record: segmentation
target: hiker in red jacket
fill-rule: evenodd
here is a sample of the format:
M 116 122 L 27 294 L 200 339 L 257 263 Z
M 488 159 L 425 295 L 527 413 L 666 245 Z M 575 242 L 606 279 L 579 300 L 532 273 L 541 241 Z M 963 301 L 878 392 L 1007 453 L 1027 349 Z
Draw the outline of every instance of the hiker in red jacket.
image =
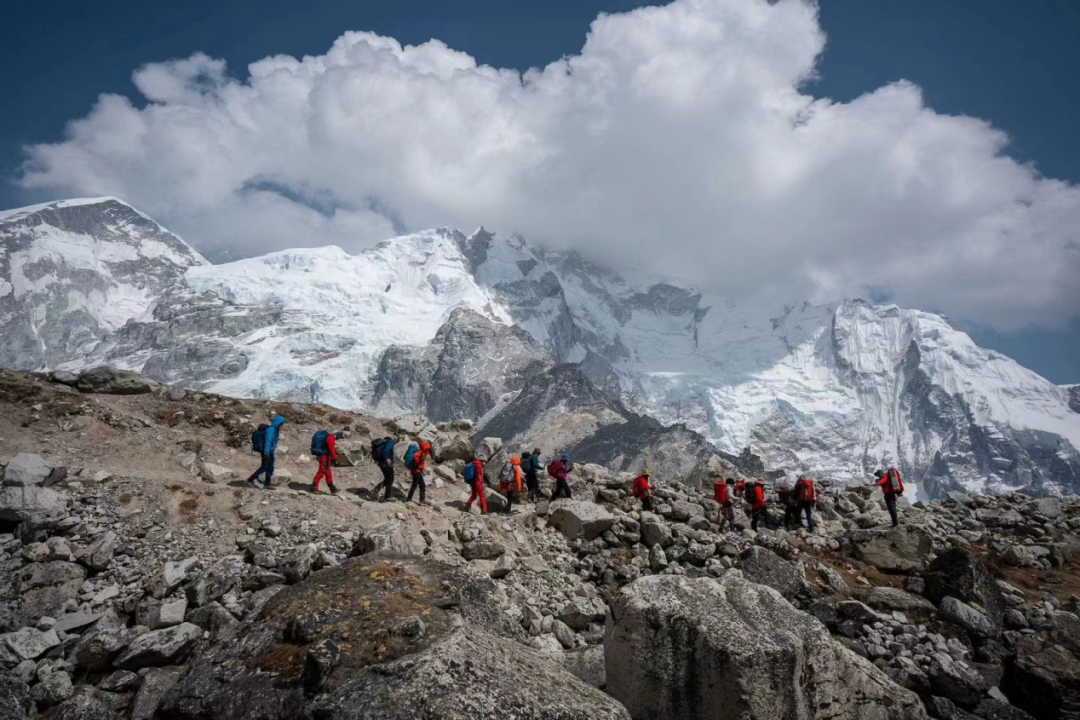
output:
M 879 470 L 874 473 L 877 480 L 875 485 L 882 488 L 886 505 L 892 521 L 892 527 L 898 527 L 897 497 L 903 494 L 904 488 L 900 474 L 896 468 L 891 468 L 887 471 L 883 471 Z
M 655 489 L 650 483 L 651 471 L 645 468 L 642 473 L 634 480 L 632 493 L 634 497 L 640 501 L 644 510 L 652 511 L 653 505 L 651 492 Z
M 552 460 L 547 469 L 548 474 L 556 481 L 555 487 L 550 500 L 554 500 L 560 497 L 564 497 L 568 499 L 572 498 L 571 490 L 568 484 L 568 474 L 573 470 L 568 457 L 566 454 Z
M 814 481 L 806 476 L 803 476 L 798 479 L 795 490 L 795 496 L 797 500 L 799 512 L 800 516 L 804 514 L 806 518 L 809 532 L 813 533 L 815 530 L 815 523 L 813 515 L 813 509 L 816 505 L 817 499 Z
M 333 481 L 332 467 L 338 458 L 335 443 L 336 439 L 341 439 L 344 435 L 344 431 L 340 431 L 326 435 L 326 452 L 318 455 L 318 470 L 313 480 L 311 491 L 318 493 L 319 483 L 325 476 L 326 484 L 331 493 L 336 495 L 338 491 Z
M 752 516 L 751 529 L 756 531 L 760 521 L 764 521 L 765 525 L 768 526 L 767 503 L 765 492 L 765 480 L 762 478 L 756 478 L 752 487 L 752 502 L 751 506 L 752 512 Z
M 464 511 L 469 512 L 474 501 L 478 499 L 482 514 L 487 514 L 488 510 L 484 488 L 484 466 L 482 460 L 475 459 L 469 463 L 473 468 L 473 478 L 467 481 L 471 483 L 471 492 Z
M 419 503 L 422 505 L 427 505 L 426 496 L 425 463 L 431 452 L 431 445 L 427 442 L 421 442 L 418 449 L 412 457 L 411 474 L 412 482 L 407 497 L 406 502 L 410 502 L 413 498 L 415 492 L 419 487 Z

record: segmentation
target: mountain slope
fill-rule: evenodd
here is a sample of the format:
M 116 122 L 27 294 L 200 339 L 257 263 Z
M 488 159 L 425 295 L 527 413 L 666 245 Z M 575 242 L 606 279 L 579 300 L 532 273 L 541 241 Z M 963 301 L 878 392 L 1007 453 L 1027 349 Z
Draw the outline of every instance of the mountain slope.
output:
M 211 267 L 173 236 L 154 257 L 156 224 L 116 201 L 73 201 L 0 215 L 5 250 L 0 300 L 5 331 L 0 362 L 20 367 L 84 366 L 106 361 L 169 382 L 240 396 L 309 400 L 388 414 L 409 411 L 491 422 L 543 370 L 553 363 L 573 364 L 590 386 L 581 396 L 615 404 L 666 426 L 684 425 L 732 457 L 749 450 L 771 472 L 809 472 L 840 482 L 862 483 L 881 465 L 897 465 L 913 485 L 932 496 L 957 487 L 992 493 L 1021 488 L 1036 494 L 1080 493 L 1080 416 L 1076 390 L 1054 385 L 998 353 L 982 349 L 938 315 L 857 301 L 767 309 L 739 306 L 674 283 L 623 277 L 572 253 L 557 253 L 530 246 L 520 238 L 437 230 L 396 238 L 352 256 L 335 247 L 287 251 Z M 572 447 L 599 429 L 597 422 L 571 423 L 576 413 L 547 405 L 496 431 L 509 440 L 536 424 L 561 428 L 544 447 Z M 64 231 L 69 250 L 55 251 L 52 236 Z M 49 225 L 40 213 L 64 213 Z M 137 301 L 107 302 L 109 294 Z M 96 261 L 76 267 L 84 255 Z
M 0 334 L 5 339 L 0 346 L 0 365 L 33 369 L 51 366 L 85 355 L 101 338 L 143 312 L 189 268 L 205 265 L 206 261 L 184 242 L 141 213 L 112 197 L 56 202 L 0 213 Z

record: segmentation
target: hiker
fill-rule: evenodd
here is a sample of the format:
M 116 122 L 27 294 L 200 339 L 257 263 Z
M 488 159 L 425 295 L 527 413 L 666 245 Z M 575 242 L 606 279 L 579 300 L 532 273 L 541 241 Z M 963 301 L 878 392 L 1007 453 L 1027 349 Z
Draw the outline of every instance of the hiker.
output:
M 250 485 L 255 485 L 257 479 L 261 474 L 265 474 L 264 487 L 269 490 L 272 486 L 272 477 L 274 472 L 275 454 L 280 436 L 280 428 L 286 421 L 284 417 L 276 415 L 270 425 L 260 424 L 252 435 L 253 449 L 261 454 L 261 464 L 254 474 L 249 477 L 247 481 Z
M 798 508 L 799 516 L 805 515 L 809 532 L 813 533 L 815 530 L 815 522 L 813 514 L 813 509 L 817 501 L 816 491 L 814 481 L 808 477 L 803 476 L 798 479 L 795 493 L 798 504 Z
M 653 502 L 651 493 L 655 488 L 650 483 L 651 471 L 646 468 L 642 472 L 634 481 L 632 491 L 633 497 L 637 498 L 641 503 L 643 510 L 651 511 L 653 508 Z
M 884 495 L 884 499 L 892 522 L 892 527 L 898 527 L 897 497 L 902 495 L 904 488 L 900 474 L 896 468 L 891 468 L 887 471 L 883 471 L 879 470 L 874 473 L 877 479 L 876 486 L 881 487 Z
M 556 484 L 551 496 L 552 501 L 560 496 L 572 500 L 572 494 L 567 479 L 568 473 L 572 471 L 572 465 L 570 465 L 568 456 L 566 454 L 552 460 L 547 469 L 549 476 L 556 480 Z
M 377 499 L 380 488 L 386 488 L 382 501 L 391 500 L 391 492 L 394 481 L 394 451 L 398 438 L 388 436 L 372 441 L 371 450 L 371 457 L 381 469 L 383 478 L 381 482 L 375 486 L 372 491 Z
M 506 498 L 507 502 L 506 514 L 512 514 L 512 505 L 515 494 L 519 497 L 522 491 L 522 483 L 521 460 L 517 456 L 511 457 L 509 465 L 505 465 L 500 475 L 499 490 Z
M 747 488 L 747 482 L 743 479 L 739 479 L 736 483 L 734 487 L 735 501 L 740 501 L 744 499 L 749 502 L 750 498 L 750 494 Z M 742 505 L 745 515 L 749 517 L 748 505 Z
M 527 453 L 523 454 L 522 459 L 522 464 L 525 469 L 525 477 L 528 490 L 528 497 L 530 501 L 534 502 L 538 499 L 543 497 L 539 481 L 539 474 L 543 469 L 540 449 L 536 447 L 531 454 Z
M 778 483 L 776 489 L 778 502 L 784 508 L 784 526 L 786 530 L 790 530 L 794 527 L 802 527 L 801 518 L 799 514 L 799 505 L 794 492 L 790 486 L 789 487 L 784 480 L 783 484 Z
M 333 481 L 332 468 L 333 464 L 338 458 L 336 451 L 336 440 L 344 438 L 344 431 L 330 433 L 325 430 L 319 430 L 313 435 L 311 447 L 311 454 L 318 458 L 318 470 L 313 480 L 311 491 L 317 494 L 320 480 L 325 477 L 327 486 L 331 493 L 337 495 L 338 491 Z
M 410 446 L 407 450 L 405 456 L 405 464 L 411 473 L 412 482 L 407 497 L 406 502 L 412 501 L 415 492 L 419 487 L 419 503 L 427 506 L 426 496 L 425 463 L 431 452 L 431 445 L 427 442 L 421 442 L 418 447 Z
M 733 496 L 735 492 L 735 480 L 729 477 L 726 481 L 718 479 L 714 484 L 714 499 L 719 505 L 717 517 L 717 523 L 722 531 L 726 521 L 729 531 L 737 527 L 734 516 L 733 505 Z
M 757 531 L 759 522 L 764 521 L 766 528 L 768 524 L 767 502 L 765 492 L 765 480 L 762 478 L 757 478 L 750 487 L 752 499 L 751 508 L 752 517 L 751 530 Z
M 466 512 L 471 511 L 473 501 L 478 499 L 482 514 L 487 514 L 488 512 L 484 487 L 484 467 L 483 462 L 479 459 L 475 459 L 467 463 L 463 471 L 463 476 L 466 483 L 471 489 L 471 493 L 465 507 Z

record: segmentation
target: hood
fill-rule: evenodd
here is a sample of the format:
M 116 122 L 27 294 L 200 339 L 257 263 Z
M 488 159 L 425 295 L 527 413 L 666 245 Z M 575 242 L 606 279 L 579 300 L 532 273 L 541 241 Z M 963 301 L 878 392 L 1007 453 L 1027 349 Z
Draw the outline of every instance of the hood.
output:
M 271 424 L 272 427 L 276 429 L 282 425 L 286 423 L 286 419 L 279 415 L 274 418 Z

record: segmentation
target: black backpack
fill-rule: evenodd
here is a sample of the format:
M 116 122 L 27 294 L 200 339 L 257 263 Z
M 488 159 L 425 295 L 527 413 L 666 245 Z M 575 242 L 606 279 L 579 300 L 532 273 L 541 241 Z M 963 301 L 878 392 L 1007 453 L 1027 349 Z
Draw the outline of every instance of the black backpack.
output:
M 384 459 L 384 449 L 387 442 L 385 438 L 376 438 L 371 441 L 371 457 L 374 462 L 381 463 Z
M 252 433 L 251 438 L 253 452 L 262 454 L 265 446 L 266 437 L 266 433 L 270 426 L 264 423 L 259 425 Z

